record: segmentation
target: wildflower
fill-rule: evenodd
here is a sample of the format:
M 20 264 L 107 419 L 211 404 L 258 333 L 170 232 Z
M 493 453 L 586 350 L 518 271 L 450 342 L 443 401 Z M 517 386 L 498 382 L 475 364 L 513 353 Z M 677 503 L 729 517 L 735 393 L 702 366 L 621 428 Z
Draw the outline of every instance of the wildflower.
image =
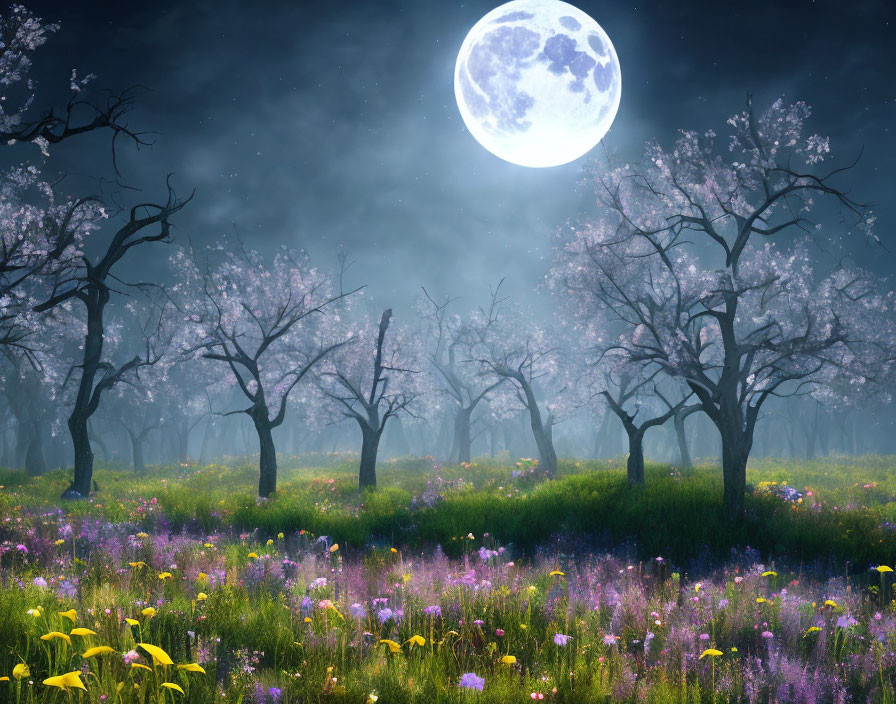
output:
M 734 578 L 734 582 L 737 584 L 741 584 L 742 583 L 744 578 L 741 576 L 735 576 Z
M 893 572 L 892 568 L 886 565 L 880 565 L 874 568 L 878 571 L 878 572 L 882 574 L 884 573 Z
M 125 622 L 129 625 L 133 627 L 134 626 L 139 626 L 140 624 L 141 623 L 137 620 L 132 618 L 125 618 Z
M 833 608 L 837 608 L 837 603 L 833 600 L 829 599 L 824 602 L 823 606 Z
M 145 607 L 141 612 L 142 615 L 148 618 L 153 618 L 156 614 L 156 609 L 153 607 Z
M 421 647 L 425 645 L 425 638 L 419 635 L 412 635 L 406 642 L 410 643 L 412 647 L 416 645 Z
M 559 646 L 566 646 L 570 638 L 570 636 L 560 633 L 556 633 L 553 639 L 554 643 Z
M 500 660 L 501 664 L 511 665 L 516 664 L 517 660 L 515 656 L 511 655 L 504 655 Z
M 108 646 L 97 646 L 87 650 L 82 654 L 82 658 L 87 659 L 103 654 L 107 654 L 116 652 L 114 649 Z
M 761 637 L 765 639 L 772 639 L 774 638 L 774 634 L 768 630 L 764 630 L 761 634 Z
M 207 674 L 204 668 L 197 664 L 190 663 L 188 664 L 179 665 L 176 667 L 180 670 L 187 672 L 194 672 L 203 674 Z
M 74 688 L 86 691 L 86 688 L 80 678 L 82 672 L 78 671 L 73 671 L 68 673 L 43 680 L 43 684 L 49 686 L 56 687 L 67 692 Z
M 532 691 L 530 695 L 530 699 L 540 701 L 544 699 L 544 694 L 540 692 L 536 692 Z
M 268 697 L 275 703 L 279 701 L 282 695 L 282 689 L 275 687 L 270 687 L 268 690 Z M 282 533 L 278 535 L 282 538 Z
M 129 650 L 124 656 L 123 660 L 126 665 L 130 665 L 140 658 L 139 654 L 134 650 Z
M 812 633 L 820 632 L 821 628 L 817 626 L 812 626 L 807 629 L 805 633 L 805 637 Z
M 428 615 L 442 617 L 442 611 L 439 605 L 431 605 L 423 608 L 423 613 Z
M 207 594 L 203 592 L 199 592 L 197 595 L 197 601 L 203 601 L 208 599 L 208 595 Z
M 254 552 L 251 552 L 246 556 L 250 559 L 256 559 L 258 558 L 258 554 Z
M 150 536 L 145 532 L 138 532 L 135 537 L 142 539 L 148 538 Z
M 398 551 L 395 547 L 391 547 L 390 550 L 391 553 L 397 553 Z
M 498 637 L 503 637 L 505 634 L 505 630 L 499 628 L 495 630 L 495 635 Z
M 337 552 L 339 549 L 339 545 L 340 544 L 336 543 L 330 547 L 329 551 L 331 554 Z
M 558 570 L 553 570 L 550 572 L 550 576 L 555 576 L 564 577 L 565 575 L 564 571 Z
M 378 700 L 378 695 L 372 692 L 373 693 L 370 693 L 366 701 L 366 704 L 375 704 Z
M 393 640 L 387 639 L 381 639 L 379 642 L 380 645 L 386 645 L 391 653 L 395 654 L 401 652 L 401 648 L 399 644 Z
M 764 577 L 778 577 L 777 572 L 769 570 L 764 572 L 763 572 L 761 576 Z
M 77 615 L 76 609 L 71 609 L 64 612 L 58 612 L 59 615 L 64 617 L 70 620 L 74 625 Z
M 145 643 L 139 643 L 138 646 L 150 654 L 153 660 L 154 665 L 161 665 L 165 666 L 174 664 L 169 655 L 162 649 L 157 646 Z
M 38 587 L 42 588 L 46 588 L 47 586 L 47 581 L 42 577 L 37 577 L 33 580 L 33 584 Z
M 266 546 L 270 546 L 274 544 L 274 540 L 272 539 L 268 539 L 266 543 Z
M 20 680 L 24 678 L 30 677 L 31 673 L 29 667 L 24 663 L 19 663 L 14 667 L 12 672 L 13 676 L 16 680 Z
M 381 624 L 385 624 L 387 621 L 393 617 L 393 612 L 390 608 L 385 608 L 378 611 L 377 616 Z
M 352 617 L 360 619 L 366 615 L 366 608 L 363 604 L 359 603 L 354 603 L 349 606 L 349 612 Z
M 839 617 L 836 624 L 840 628 L 845 629 L 857 624 L 859 622 L 855 619 L 845 614 Z
M 476 675 L 475 673 L 466 673 L 461 676 L 459 683 L 459 686 L 466 689 L 475 689 L 479 691 L 482 691 L 484 687 L 485 679 Z
M 615 645 L 618 639 L 616 635 L 610 634 L 606 634 L 603 639 L 604 644 L 607 646 L 611 646 Z
M 712 648 L 704 650 L 701 654 L 698 659 L 702 659 L 707 656 L 712 657 L 717 657 L 723 655 L 722 651 Z
M 165 571 L 166 572 L 161 572 L 158 576 L 159 580 L 163 580 L 162 581 L 173 578 L 173 576 L 171 572 Z
M 708 641 L 710 638 L 709 634 L 705 633 L 703 633 L 699 635 L 699 640 L 704 641 Z
M 94 636 L 98 634 L 90 629 L 82 627 L 71 629 L 70 635 L 83 637 L 88 636 Z
M 66 541 L 63 539 L 58 539 L 53 543 L 57 546 L 59 546 L 65 543 Z
M 53 631 L 41 636 L 41 640 L 48 641 L 55 639 L 60 639 L 65 640 L 69 644 L 71 644 L 71 640 L 68 635 L 57 631 Z
M 176 691 L 182 694 L 185 694 L 184 690 L 178 685 L 173 683 L 168 682 L 164 682 L 160 686 L 171 690 Z

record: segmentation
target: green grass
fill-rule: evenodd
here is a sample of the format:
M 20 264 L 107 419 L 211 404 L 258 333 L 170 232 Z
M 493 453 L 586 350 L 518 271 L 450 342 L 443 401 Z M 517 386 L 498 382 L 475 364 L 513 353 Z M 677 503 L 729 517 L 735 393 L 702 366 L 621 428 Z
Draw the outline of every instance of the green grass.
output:
M 283 459 L 279 492 L 272 500 L 260 502 L 255 496 L 256 468 L 246 464 L 156 468 L 141 477 L 124 470 L 98 469 L 94 475 L 100 491 L 93 501 L 72 502 L 65 508 L 75 516 L 92 516 L 115 522 L 130 521 L 150 529 L 163 517 L 172 529 L 206 534 L 216 530 L 257 531 L 260 537 L 305 530 L 315 535 L 328 535 L 349 548 L 359 549 L 371 542 L 422 546 L 440 543 L 450 555 L 462 552 L 464 535 L 490 533 L 499 543 L 527 551 L 562 534 L 586 537 L 601 546 L 635 545 L 641 557 L 661 555 L 683 562 L 703 551 L 724 559 L 732 548 L 752 547 L 768 557 L 785 557 L 802 562 L 850 563 L 857 569 L 896 561 L 896 532 L 885 525 L 896 520 L 896 457 L 867 456 L 810 461 L 764 460 L 753 462 L 748 472 L 749 483 L 785 482 L 809 494 L 802 505 L 790 504 L 762 490 L 747 496 L 747 519 L 739 524 L 729 521 L 721 508 L 721 474 L 717 466 L 699 466 L 682 477 L 667 465 L 648 465 L 646 486 L 629 489 L 620 461 L 561 461 L 557 481 L 536 484 L 529 479 L 511 477 L 514 465 L 507 460 L 479 460 L 472 466 L 435 467 L 430 460 L 409 459 L 383 463 L 379 468 L 379 490 L 361 496 L 356 489 L 356 462 L 352 457 L 328 458 L 329 466 L 307 466 L 307 459 Z M 33 509 L 54 505 L 69 479 L 61 470 L 35 479 L 16 472 L 0 472 L 0 501 Z M 435 506 L 422 508 L 412 502 L 436 476 L 454 483 Z

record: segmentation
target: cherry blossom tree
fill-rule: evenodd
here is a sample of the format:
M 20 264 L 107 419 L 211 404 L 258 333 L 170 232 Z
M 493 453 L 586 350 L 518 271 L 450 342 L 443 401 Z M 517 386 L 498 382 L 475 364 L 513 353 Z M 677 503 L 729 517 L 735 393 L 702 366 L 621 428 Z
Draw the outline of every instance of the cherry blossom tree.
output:
M 493 316 L 481 310 L 474 316 L 463 317 L 450 314 L 449 309 L 454 299 L 437 301 L 424 288 L 423 296 L 418 302 L 418 312 L 423 327 L 422 334 L 427 346 L 426 353 L 441 382 L 445 393 L 452 402 L 454 414 L 454 436 L 450 457 L 451 461 L 470 462 L 472 447 L 474 420 L 476 425 L 484 425 L 490 415 L 489 411 L 475 415 L 496 388 L 504 382 L 503 378 L 487 379 L 478 374 L 475 362 L 467 354 L 475 347 L 476 341 L 487 341 L 492 333 Z M 499 296 L 500 282 L 492 293 L 489 308 L 494 311 L 503 301 Z
M 381 437 L 390 419 L 401 417 L 421 418 L 433 414 L 438 406 L 438 393 L 426 368 L 426 358 L 421 338 L 402 326 L 392 325 L 392 309 L 383 311 L 377 326 L 367 320 L 351 337 L 351 341 L 326 360 L 318 375 L 318 389 L 327 403 L 322 410 L 324 419 L 336 421 L 344 419 L 354 420 L 361 430 L 362 447 L 359 471 L 359 489 L 376 488 L 376 461 Z
M 627 327 L 613 346 L 633 362 L 683 380 L 721 434 L 725 508 L 734 520 L 743 515 L 746 466 L 760 409 L 769 398 L 799 393 L 833 376 L 849 378 L 860 388 L 892 365 L 892 299 L 866 271 L 834 265 L 828 273 L 818 271 L 810 254 L 815 199 L 826 199 L 854 219 L 856 230 L 870 235 L 874 217 L 836 184 L 845 169 L 820 170 L 830 151 L 828 140 L 804 130 L 810 110 L 802 103 L 787 105 L 780 100 L 757 116 L 749 99 L 746 111 L 728 120 L 731 131 L 727 155 L 719 148 L 715 133 L 682 132 L 670 151 L 651 143 L 641 164 L 616 167 L 604 162 L 593 173 L 599 217 L 559 237 L 551 285 L 573 296 L 580 318 L 609 314 Z M 796 235 L 807 240 L 791 246 Z
M 227 414 L 244 413 L 252 420 L 259 439 L 259 495 L 267 499 L 277 490 L 277 462 L 272 430 L 284 422 L 290 393 L 315 366 L 347 342 L 339 336 L 340 307 L 335 304 L 356 292 L 336 291 L 332 277 L 312 267 L 306 253 L 281 248 L 268 266 L 261 254 L 239 246 L 227 247 L 220 245 L 204 251 L 202 263 L 191 251 L 178 250 L 173 263 L 179 280 L 171 293 L 183 312 L 185 322 L 182 348 L 188 357 L 199 357 L 225 365 L 249 406 Z

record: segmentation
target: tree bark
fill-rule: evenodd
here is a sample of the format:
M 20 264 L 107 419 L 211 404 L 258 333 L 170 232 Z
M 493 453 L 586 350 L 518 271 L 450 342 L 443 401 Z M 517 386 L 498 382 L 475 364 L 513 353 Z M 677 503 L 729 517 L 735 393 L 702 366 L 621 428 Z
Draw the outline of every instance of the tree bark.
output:
M 643 430 L 633 427 L 626 427 L 629 445 L 629 450 L 627 464 L 627 478 L 630 486 L 641 485 L 645 484 L 644 459 L 643 442 L 644 434 Z
M 25 467 L 26 471 L 29 476 L 38 476 L 45 473 L 47 468 L 43 447 L 43 434 L 39 425 L 36 424 L 32 429 L 31 436 L 26 453 L 25 460 Z
M 454 443 L 457 453 L 455 458 L 458 463 L 471 462 L 471 448 L 472 442 L 471 437 L 470 420 L 472 408 L 462 407 L 456 410 L 454 421 Z
M 62 494 L 63 498 L 86 498 L 90 492 L 94 457 L 88 435 L 88 417 L 76 408 L 67 420 L 74 451 L 74 478 L 67 490 Z
M 364 424 L 359 423 L 362 433 L 362 447 L 359 471 L 359 490 L 363 491 L 367 488 L 376 488 L 377 484 L 376 475 L 376 462 L 381 433 L 377 431 L 372 430 Z
M 685 421 L 687 416 L 682 409 L 675 413 L 673 417 L 674 426 L 678 444 L 679 454 L 679 467 L 682 469 L 690 469 L 692 466 L 692 460 L 688 445 L 685 429 Z
M 258 435 L 260 451 L 259 462 L 259 497 L 268 498 L 276 492 L 277 484 L 277 464 L 275 446 L 273 441 L 271 424 L 265 419 L 255 419 L 255 427 Z

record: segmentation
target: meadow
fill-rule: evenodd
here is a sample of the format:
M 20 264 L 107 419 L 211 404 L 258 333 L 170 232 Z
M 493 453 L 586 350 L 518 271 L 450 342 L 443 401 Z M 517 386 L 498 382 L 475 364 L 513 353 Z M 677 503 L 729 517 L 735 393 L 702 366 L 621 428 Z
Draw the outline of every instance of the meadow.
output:
M 0 473 L 0 701 L 21 702 L 420 702 L 896 702 L 896 606 L 891 568 L 896 566 L 896 458 L 874 456 L 752 462 L 746 520 L 734 524 L 721 512 L 721 471 L 705 463 L 683 473 L 668 465 L 649 465 L 646 486 L 629 489 L 620 461 L 561 461 L 557 479 L 545 481 L 535 461 L 505 457 L 443 467 L 426 457 L 381 463 L 377 491 L 358 494 L 355 457 L 340 455 L 283 457 L 279 494 L 266 501 L 255 497 L 256 469 L 242 457 L 214 465 L 153 468 L 143 475 L 111 467 L 96 470 L 97 494 L 89 501 L 59 502 L 69 477 L 62 471 L 32 479 L 19 472 Z

